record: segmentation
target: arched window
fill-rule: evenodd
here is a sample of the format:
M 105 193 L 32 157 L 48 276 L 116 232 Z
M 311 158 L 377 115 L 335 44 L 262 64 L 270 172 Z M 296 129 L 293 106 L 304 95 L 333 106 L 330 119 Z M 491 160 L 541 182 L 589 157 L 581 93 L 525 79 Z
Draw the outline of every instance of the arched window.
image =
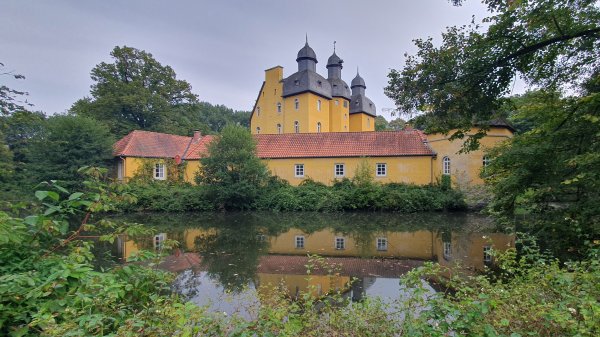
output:
M 321 100 L 317 100 L 317 111 L 321 111 Z
M 295 110 L 298 110 L 299 108 L 299 100 L 296 98 L 294 101 Z
M 446 157 L 443 157 L 443 174 L 446 175 L 450 175 L 451 173 L 451 162 L 449 157 L 448 156 L 444 156 Z
M 339 100 L 335 100 L 335 105 L 338 106 L 339 104 Z
M 280 102 L 278 102 L 277 105 L 277 112 L 280 113 L 281 113 L 282 109 L 281 111 L 282 107 Z
M 260 134 L 260 127 L 256 127 L 256 133 L 259 134 Z
M 317 133 L 320 133 L 321 131 L 321 124 L 319 121 L 317 124 Z
M 281 134 L 282 132 L 282 128 L 281 124 L 277 124 L 277 130 L 278 134 Z
M 299 128 L 299 123 L 300 122 L 296 121 L 294 123 L 294 129 L 295 133 L 299 133 L 300 129 Z

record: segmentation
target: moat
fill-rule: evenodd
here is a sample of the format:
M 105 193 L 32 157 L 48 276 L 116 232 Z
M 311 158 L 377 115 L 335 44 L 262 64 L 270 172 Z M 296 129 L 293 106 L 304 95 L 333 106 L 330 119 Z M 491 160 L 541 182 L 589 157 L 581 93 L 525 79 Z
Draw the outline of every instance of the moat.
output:
M 291 298 L 309 293 L 319 297 L 338 292 L 356 302 L 366 297 L 379 297 L 385 302 L 392 302 L 402 298 L 404 292 L 400 283 L 400 276 L 430 260 L 449 267 L 451 272 L 478 273 L 494 261 L 490 249 L 503 250 L 514 245 L 514 234 L 501 232 L 490 219 L 476 214 L 456 213 L 396 214 L 392 213 L 248 213 L 199 214 L 136 214 L 118 218 L 124 221 L 142 223 L 155 227 L 158 232 L 153 237 L 135 238 L 121 237 L 112 250 L 124 262 L 141 249 L 158 250 L 166 239 L 180 241 L 180 246 L 161 263 L 160 267 L 178 273 L 172 288 L 197 304 L 204 305 L 215 311 L 252 316 L 262 296 L 279 290 Z

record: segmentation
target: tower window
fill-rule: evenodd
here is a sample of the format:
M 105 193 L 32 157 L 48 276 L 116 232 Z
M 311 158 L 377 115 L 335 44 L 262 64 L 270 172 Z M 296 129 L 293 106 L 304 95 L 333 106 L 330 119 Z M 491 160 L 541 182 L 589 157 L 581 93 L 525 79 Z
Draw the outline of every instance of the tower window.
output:
M 320 111 L 321 111 L 321 100 L 317 100 L 317 110 Z
M 280 113 L 281 113 L 282 109 L 281 103 L 279 101 L 277 104 L 277 112 Z
M 299 127 L 299 123 L 300 122 L 296 121 L 294 123 L 294 129 L 295 133 L 299 133 L 300 131 Z
M 347 115 L 345 112 L 344 117 L 344 119 L 347 119 Z M 345 101 L 345 103 L 346 103 L 346 102 Z
M 320 133 L 321 131 L 321 124 L 319 121 L 317 124 L 317 133 Z
M 296 98 L 294 101 L 295 110 L 298 110 L 299 108 L 299 100 Z
M 257 116 L 260 116 L 260 107 L 257 107 Z
M 443 167 L 443 174 L 446 175 L 450 175 L 451 173 L 451 161 L 449 157 L 448 156 L 444 156 L 446 157 L 443 157 L 443 163 L 442 161 Z
M 256 133 L 259 134 L 260 134 L 260 127 L 256 127 Z
M 281 134 L 282 132 L 282 128 L 281 124 L 277 124 L 277 130 L 278 134 Z
M 371 124 L 371 119 L 369 118 L 367 118 L 367 127 L 370 128 Z
M 335 100 L 335 105 L 338 106 L 339 104 L 339 100 Z
M 346 109 L 348 106 L 348 102 L 346 101 L 345 100 L 343 105 Z
M 274 89 L 274 95 L 278 94 L 277 93 L 277 89 Z

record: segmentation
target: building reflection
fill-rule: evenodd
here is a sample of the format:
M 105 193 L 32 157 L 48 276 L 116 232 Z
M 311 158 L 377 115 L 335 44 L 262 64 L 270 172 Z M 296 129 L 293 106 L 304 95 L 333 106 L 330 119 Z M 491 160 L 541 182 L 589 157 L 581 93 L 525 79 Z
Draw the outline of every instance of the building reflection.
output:
M 229 291 L 238 291 L 249 284 L 264 292 L 279 288 L 293 298 L 307 292 L 319 296 L 335 291 L 348 292 L 358 301 L 378 279 L 395 279 L 426 261 L 434 261 L 448 268 L 446 276 L 453 272 L 478 272 L 494 262 L 489 250 L 502 251 L 514 246 L 513 234 L 443 230 L 389 231 L 383 230 L 366 230 L 344 231 L 328 228 L 308 232 L 297 228 L 291 228 L 273 235 L 259 227 L 231 227 L 226 228 L 185 228 L 178 232 L 159 233 L 152 238 L 132 239 L 121 237 L 118 244 L 119 255 L 126 260 L 134 253 L 142 249 L 157 249 L 165 239 L 172 238 L 180 241 L 181 249 L 166 258 L 161 267 L 170 271 L 179 272 L 190 269 L 205 272 Z M 324 257 L 315 260 L 312 255 Z M 310 276 L 306 273 L 310 267 Z

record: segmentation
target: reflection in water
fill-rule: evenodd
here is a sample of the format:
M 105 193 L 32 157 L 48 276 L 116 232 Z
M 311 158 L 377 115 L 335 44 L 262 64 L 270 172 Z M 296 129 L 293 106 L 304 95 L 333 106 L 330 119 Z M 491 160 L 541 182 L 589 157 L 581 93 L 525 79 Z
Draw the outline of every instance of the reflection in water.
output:
M 199 304 L 210 304 L 214 310 L 232 312 L 236 308 L 244 307 L 245 316 L 251 315 L 248 308 L 256 306 L 261 296 L 276 288 L 292 298 L 306 292 L 322 296 L 335 291 L 341 291 L 354 300 L 361 300 L 365 295 L 393 299 L 401 298 L 399 276 L 427 261 L 436 261 L 454 271 L 467 272 L 481 271 L 493 261 L 489 249 L 503 250 L 514 245 L 514 235 L 496 232 L 487 218 L 470 214 L 450 214 L 444 213 L 404 215 L 384 213 L 314 214 L 237 213 L 233 214 L 195 214 L 182 216 L 138 215 L 125 220 L 153 225 L 162 233 L 155 237 L 138 240 L 122 240 L 119 247 L 126 259 L 135 250 L 154 248 L 167 237 L 181 242 L 183 251 L 168 257 L 161 267 L 181 273 L 173 288 Z M 326 257 L 316 262 L 307 256 L 315 254 Z M 229 302 L 219 298 L 231 293 L 236 294 Z M 258 296 L 249 296 L 248 289 L 258 289 Z M 455 264 L 460 264 L 460 270 L 456 269 Z M 309 278 L 306 267 L 311 269 Z

